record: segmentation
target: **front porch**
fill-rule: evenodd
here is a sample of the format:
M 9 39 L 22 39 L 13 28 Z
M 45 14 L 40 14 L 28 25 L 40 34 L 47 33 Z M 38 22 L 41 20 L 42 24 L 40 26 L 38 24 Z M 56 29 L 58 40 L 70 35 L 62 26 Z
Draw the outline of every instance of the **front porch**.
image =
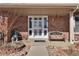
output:
M 63 42 L 63 41 L 46 41 L 46 42 L 35 42 L 28 39 L 28 40 L 25 41 L 24 42 L 26 42 L 26 43 L 31 43 L 31 48 L 30 48 L 28 53 L 27 56 L 54 56 L 54 55 L 52 55 L 52 54 L 58 54 L 58 52 L 54 51 L 55 53 L 52 53 L 53 50 L 52 49 L 55 48 L 55 50 L 62 48 L 61 49 L 68 49 L 69 46 L 71 46 L 71 44 L 69 42 Z M 59 53 L 61 55 L 61 53 Z M 64 54 L 62 54 L 63 56 Z M 63 53 L 63 52 L 62 52 Z M 52 54 L 51 53 L 52 53 Z
M 79 15 L 78 12 L 79 11 L 74 8 L 77 8 L 77 5 L 72 6 L 68 5 L 70 6 L 64 6 L 58 5 L 60 6 L 51 5 L 51 7 L 43 6 L 45 5 L 39 6 L 37 7 L 36 5 L 32 6 L 29 6 L 31 5 L 25 7 L 23 4 L 20 8 L 20 5 L 16 6 L 12 5 L 15 7 L 9 6 L 7 4 L 7 8 L 6 5 L 3 6 L 5 7 L 0 7 L 0 32 L 3 32 L 5 34 L 4 41 L 6 42 L 11 41 L 12 35 L 11 37 L 13 29 L 17 29 L 17 31 L 21 34 L 22 38 L 22 39 L 26 39 L 27 40 L 31 38 L 32 41 L 34 37 L 35 38 L 47 38 L 45 39 L 49 41 L 49 37 L 48 33 L 54 31 L 59 31 L 63 33 L 65 38 L 63 39 L 71 43 L 73 43 L 75 39 L 74 36 L 74 24 L 75 26 L 74 18 L 74 16 L 76 12 L 78 16 Z M 23 8 L 21 7 L 24 6 Z

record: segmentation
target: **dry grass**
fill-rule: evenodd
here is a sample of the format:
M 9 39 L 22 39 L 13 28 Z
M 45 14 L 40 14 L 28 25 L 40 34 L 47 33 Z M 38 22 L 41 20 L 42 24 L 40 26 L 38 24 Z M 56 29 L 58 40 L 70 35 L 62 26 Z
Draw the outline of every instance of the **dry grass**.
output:
M 48 46 L 47 47 L 48 52 L 50 56 L 79 56 L 79 43 L 75 43 L 77 44 L 74 44 L 66 47 L 69 49 L 66 49 L 62 47 L 58 47 L 50 45 Z

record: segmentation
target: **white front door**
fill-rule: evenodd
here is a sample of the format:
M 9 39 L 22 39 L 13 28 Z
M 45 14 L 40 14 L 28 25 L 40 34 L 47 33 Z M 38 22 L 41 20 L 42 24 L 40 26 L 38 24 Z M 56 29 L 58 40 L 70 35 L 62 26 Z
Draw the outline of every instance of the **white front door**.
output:
M 29 33 L 29 38 L 48 38 L 48 17 L 46 16 L 30 16 L 28 17 L 29 23 L 29 27 L 28 25 L 29 29 L 28 28 L 29 32 L 28 35 Z
M 34 19 L 33 29 L 34 27 L 33 31 L 34 30 L 33 34 L 34 32 L 34 38 L 37 38 L 38 36 L 38 38 L 42 36 L 43 33 L 41 32 L 43 32 L 42 27 L 42 19 L 38 20 L 40 19 L 36 19 L 35 21 Z

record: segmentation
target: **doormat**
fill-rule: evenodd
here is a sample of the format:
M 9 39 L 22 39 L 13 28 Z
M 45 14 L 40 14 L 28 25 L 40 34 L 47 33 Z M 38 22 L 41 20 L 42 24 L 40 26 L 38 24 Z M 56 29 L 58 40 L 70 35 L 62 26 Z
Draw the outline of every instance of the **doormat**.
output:
M 34 40 L 34 42 L 45 42 L 45 40 Z

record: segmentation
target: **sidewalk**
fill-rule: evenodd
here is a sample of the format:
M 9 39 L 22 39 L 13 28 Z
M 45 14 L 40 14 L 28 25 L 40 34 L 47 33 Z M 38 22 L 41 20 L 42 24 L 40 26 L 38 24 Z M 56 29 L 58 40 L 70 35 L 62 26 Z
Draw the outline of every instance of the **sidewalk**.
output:
M 41 43 L 35 43 L 39 45 L 33 45 L 30 49 L 27 55 L 28 56 L 48 56 L 48 52 L 45 46 L 46 45 L 41 45 Z

